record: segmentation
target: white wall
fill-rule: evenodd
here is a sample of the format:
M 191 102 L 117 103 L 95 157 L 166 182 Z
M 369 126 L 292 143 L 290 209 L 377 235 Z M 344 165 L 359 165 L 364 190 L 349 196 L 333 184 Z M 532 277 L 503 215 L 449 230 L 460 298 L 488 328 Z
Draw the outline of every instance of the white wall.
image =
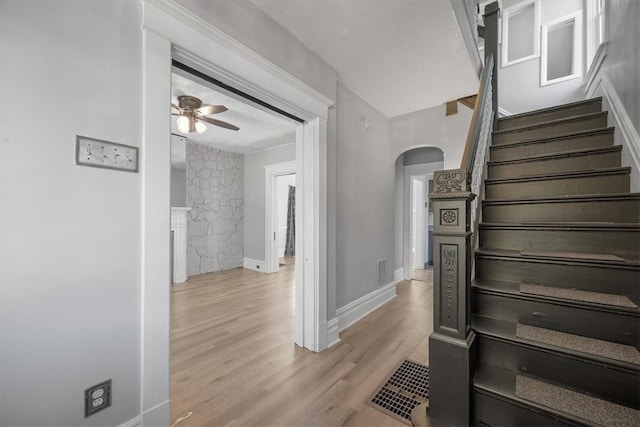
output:
M 546 86 L 540 86 L 540 56 L 532 59 L 505 67 L 500 67 L 498 71 L 499 99 L 499 106 L 510 114 L 515 114 L 584 99 L 583 86 L 585 70 L 582 63 L 582 77 Z M 553 0 L 553 1 L 540 1 L 541 8 L 540 12 L 541 24 L 582 9 L 584 0 Z M 522 2 L 524 0 L 503 0 L 502 4 L 503 10 Z M 583 42 L 583 57 L 585 47 Z M 498 63 L 502 65 L 501 58 Z M 499 56 L 501 51 L 499 47 Z
M 286 247 L 287 224 L 288 210 L 288 202 L 289 186 L 295 187 L 296 182 L 296 178 L 295 174 L 276 176 L 276 188 L 275 188 L 277 211 L 277 231 L 278 253 L 278 257 L 283 257 Z
M 413 148 L 429 146 L 441 149 L 444 154 L 445 168 L 459 168 L 462 157 L 473 111 L 465 106 L 459 105 L 458 114 L 445 116 L 445 106 L 443 105 L 396 117 L 391 119 L 391 137 L 389 153 L 390 161 L 394 162 L 400 154 Z
M 387 266 L 385 284 L 393 280 L 392 264 L 394 257 L 394 161 L 389 159 L 388 152 L 390 134 L 389 119 L 369 105 L 339 82 L 338 87 L 337 120 L 337 232 L 336 305 L 340 307 L 377 289 L 377 260 L 385 259 Z M 366 117 L 370 124 L 368 130 L 361 127 L 361 117 Z
M 74 165 L 76 134 L 137 146 L 141 145 L 141 110 L 135 106 L 141 98 L 141 59 L 140 2 L 125 0 L 99 2 L 69 1 L 7 0 L 0 2 L 0 35 L 2 58 L 0 62 L 1 112 L 0 165 L 0 292 L 0 426 L 115 426 L 140 414 L 140 326 L 141 174 Z M 89 418 L 84 419 L 83 390 L 110 377 L 113 381 L 113 406 Z
M 292 143 L 244 155 L 244 185 L 245 205 L 244 228 L 244 257 L 252 259 L 265 261 L 265 239 L 266 235 L 265 226 L 265 166 L 273 164 L 295 160 L 295 144 Z

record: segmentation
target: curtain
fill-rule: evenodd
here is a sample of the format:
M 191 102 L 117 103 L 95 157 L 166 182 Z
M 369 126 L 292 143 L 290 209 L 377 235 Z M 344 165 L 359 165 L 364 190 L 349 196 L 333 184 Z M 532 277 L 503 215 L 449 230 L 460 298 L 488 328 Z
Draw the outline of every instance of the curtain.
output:
M 288 200 L 287 213 L 287 228 L 285 250 L 285 257 L 295 256 L 295 186 L 289 186 Z

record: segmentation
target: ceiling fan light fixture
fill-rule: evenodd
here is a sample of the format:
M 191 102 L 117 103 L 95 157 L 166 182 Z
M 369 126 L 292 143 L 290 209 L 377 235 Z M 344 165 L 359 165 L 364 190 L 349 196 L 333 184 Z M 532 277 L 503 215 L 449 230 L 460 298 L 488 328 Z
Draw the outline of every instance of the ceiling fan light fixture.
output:
M 207 130 L 207 126 L 201 122 L 200 121 L 196 121 L 195 124 L 195 129 L 198 134 L 202 134 L 203 133 Z
M 179 116 L 177 119 L 177 127 L 179 132 L 185 133 L 189 133 L 190 131 L 190 121 L 188 117 L 184 116 Z

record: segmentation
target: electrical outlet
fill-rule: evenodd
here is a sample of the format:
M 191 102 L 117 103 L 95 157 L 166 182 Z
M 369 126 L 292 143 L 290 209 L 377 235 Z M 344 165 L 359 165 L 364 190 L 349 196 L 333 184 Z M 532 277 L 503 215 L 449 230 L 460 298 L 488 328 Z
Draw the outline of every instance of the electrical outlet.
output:
M 111 406 L 111 390 L 112 380 L 110 379 L 95 385 L 85 390 L 85 418 L 90 416 L 102 410 Z

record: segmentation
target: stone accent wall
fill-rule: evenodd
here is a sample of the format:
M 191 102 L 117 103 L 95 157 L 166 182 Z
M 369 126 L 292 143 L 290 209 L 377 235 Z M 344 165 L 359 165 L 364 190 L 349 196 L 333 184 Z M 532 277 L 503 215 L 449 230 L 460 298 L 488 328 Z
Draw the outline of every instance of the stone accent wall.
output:
M 244 160 L 243 155 L 220 150 L 187 140 L 186 149 L 186 203 L 191 209 L 188 214 L 187 233 L 187 272 L 189 276 L 241 267 L 243 263 L 243 223 L 244 211 L 243 202 Z

